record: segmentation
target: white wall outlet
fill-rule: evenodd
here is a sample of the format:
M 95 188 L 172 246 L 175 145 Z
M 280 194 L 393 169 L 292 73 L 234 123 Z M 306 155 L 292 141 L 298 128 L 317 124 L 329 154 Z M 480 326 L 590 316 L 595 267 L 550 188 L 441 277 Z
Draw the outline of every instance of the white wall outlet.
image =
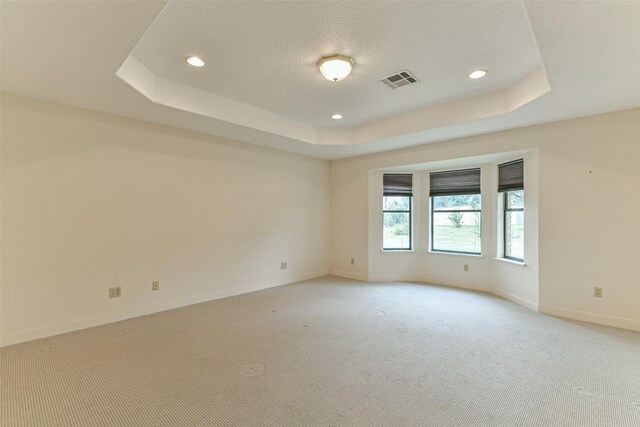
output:
M 468 264 L 464 264 L 464 271 L 467 272 L 469 271 L 469 266 Z
M 158 281 L 153 281 L 152 284 L 152 291 L 158 291 L 160 287 L 160 282 Z
M 352 257 L 350 261 L 351 265 L 355 265 L 355 259 L 353 258 Z
M 121 287 L 111 287 L 113 288 L 109 288 L 109 298 L 113 298 L 120 297 L 121 295 Z
M 284 261 L 282 262 L 281 263 L 281 270 L 283 270 L 287 269 L 287 263 L 288 262 Z
M 602 298 L 603 294 L 603 288 L 601 287 L 594 287 L 593 290 L 593 296 L 597 298 Z

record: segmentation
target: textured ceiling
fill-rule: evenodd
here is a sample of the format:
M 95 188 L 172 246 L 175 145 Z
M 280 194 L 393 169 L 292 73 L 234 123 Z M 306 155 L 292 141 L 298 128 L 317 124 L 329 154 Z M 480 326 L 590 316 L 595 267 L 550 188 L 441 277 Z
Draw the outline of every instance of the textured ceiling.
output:
M 1 84 L 4 91 L 183 128 L 328 159 L 340 158 L 574 117 L 640 106 L 640 2 L 476 2 L 463 5 L 453 2 L 367 2 L 367 8 L 349 3 L 311 3 L 243 2 L 171 2 L 165 11 L 176 8 L 176 14 L 164 16 L 165 2 L 4 2 L 0 2 L 1 24 Z M 264 126 L 249 127 L 233 121 L 152 102 L 114 75 L 132 52 L 156 75 L 184 87 L 228 101 L 241 112 L 251 108 L 260 113 Z M 467 100 L 485 96 L 513 83 L 537 63 L 543 64 L 551 91 L 538 98 L 494 114 L 476 115 L 474 120 L 452 121 Z M 354 55 L 358 64 L 351 78 L 335 85 L 324 81 L 313 65 L 319 56 L 336 51 Z M 348 131 L 359 144 L 325 145 L 304 142 L 295 134 L 324 133 L 323 129 L 336 124 L 319 117 L 337 107 L 349 112 L 337 131 Z M 407 67 L 422 80 L 417 86 L 391 91 L 374 80 Z M 207 31 L 179 20 L 180 14 L 199 7 L 219 10 L 219 15 L 202 12 L 203 17 L 217 20 Z M 401 133 L 388 132 L 403 125 L 396 114 L 410 118 L 417 107 L 424 113 L 419 120 L 434 119 L 436 111 L 444 118 L 422 129 L 409 126 Z M 458 77 L 483 60 L 492 61 L 487 79 L 474 82 Z M 205 74 L 184 68 L 184 55 L 203 52 L 208 62 Z M 288 52 L 294 52 L 284 80 L 272 77 Z M 461 99 L 453 110 L 430 110 L 456 99 Z M 153 34 L 166 17 L 170 21 L 161 34 Z M 176 38 L 163 46 L 167 57 L 162 57 L 163 37 Z M 295 126 L 300 129 L 289 134 L 277 130 Z M 185 52 L 187 42 L 202 43 Z M 281 60 L 264 62 L 265 54 Z
M 233 2 L 170 2 L 133 51 L 133 55 L 155 75 L 290 118 L 312 126 L 351 126 L 506 87 L 542 66 L 522 2 L 501 2 L 483 3 L 475 2 Z M 353 57 L 357 66 L 345 81 L 337 83 L 326 81 L 315 67 L 319 57 L 340 52 Z M 392 91 L 377 81 L 402 69 L 409 69 L 421 80 L 418 84 Z M 196 55 L 208 61 L 206 67 L 195 69 L 186 65 L 184 59 L 188 55 Z M 475 69 L 491 70 L 486 79 L 472 80 L 466 76 Z M 336 121 L 329 117 L 336 112 L 342 113 L 344 120 Z

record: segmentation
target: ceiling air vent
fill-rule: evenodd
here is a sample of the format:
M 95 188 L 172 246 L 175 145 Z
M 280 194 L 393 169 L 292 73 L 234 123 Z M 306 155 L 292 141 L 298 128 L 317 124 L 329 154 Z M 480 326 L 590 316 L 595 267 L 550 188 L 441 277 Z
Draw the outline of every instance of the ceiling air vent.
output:
M 380 80 L 379 81 L 387 86 L 392 89 L 396 89 L 403 86 L 416 83 L 419 81 L 416 77 L 407 70 L 404 70 L 389 76 Z

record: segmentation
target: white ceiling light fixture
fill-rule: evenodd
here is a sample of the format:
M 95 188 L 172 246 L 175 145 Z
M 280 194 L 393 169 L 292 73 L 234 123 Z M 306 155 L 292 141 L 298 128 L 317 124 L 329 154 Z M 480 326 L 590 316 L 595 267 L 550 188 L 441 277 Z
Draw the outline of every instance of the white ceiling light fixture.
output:
M 477 70 L 470 73 L 468 77 L 471 79 L 478 79 L 486 76 L 487 75 L 487 71 L 485 70 Z
M 344 79 L 350 74 L 352 69 L 355 65 L 352 58 L 344 55 L 337 54 L 331 56 L 323 57 L 316 63 L 320 71 L 327 80 L 336 82 Z
M 339 120 L 343 118 L 344 117 L 340 114 L 334 114 L 330 117 L 335 120 Z
M 196 67 L 203 67 L 205 64 L 204 60 L 196 56 L 190 56 L 186 58 L 186 62 L 190 65 Z

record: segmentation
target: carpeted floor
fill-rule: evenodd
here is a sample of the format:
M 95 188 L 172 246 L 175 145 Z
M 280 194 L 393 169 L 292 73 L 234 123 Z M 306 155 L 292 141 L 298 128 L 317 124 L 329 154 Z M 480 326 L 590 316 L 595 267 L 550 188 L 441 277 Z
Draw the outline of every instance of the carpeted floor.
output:
M 329 277 L 205 303 L 5 348 L 0 351 L 0 425 L 6 426 L 443 426 L 640 426 L 640 333 L 568 321 L 539 314 L 493 296 L 449 288 L 407 283 L 371 284 Z

